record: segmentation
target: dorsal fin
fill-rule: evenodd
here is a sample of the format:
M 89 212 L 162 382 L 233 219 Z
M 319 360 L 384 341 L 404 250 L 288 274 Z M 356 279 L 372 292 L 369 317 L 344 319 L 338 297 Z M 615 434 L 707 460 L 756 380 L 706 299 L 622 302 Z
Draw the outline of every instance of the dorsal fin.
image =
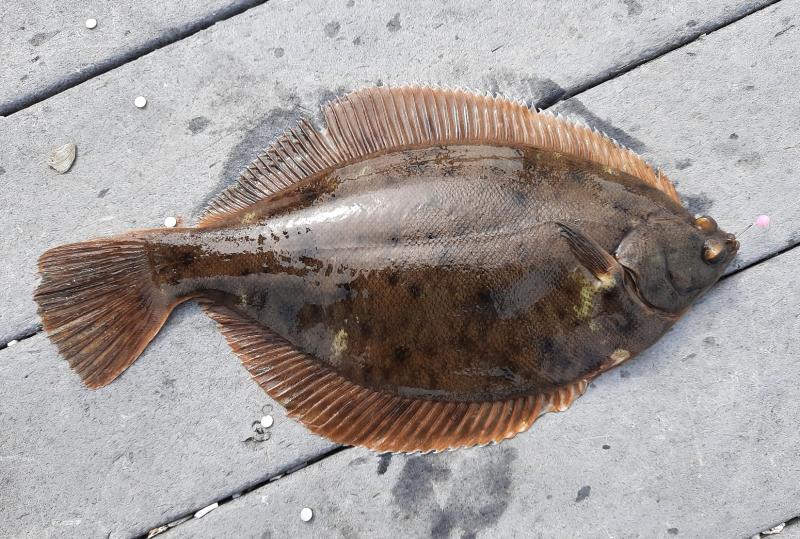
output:
M 297 182 L 368 157 L 406 149 L 442 145 L 467 144 L 502 145 L 550 150 L 584 159 L 629 174 L 658 189 L 680 204 L 675 188 L 665 175 L 654 169 L 635 153 L 595 130 L 571 122 L 547 112 L 536 112 L 520 102 L 458 90 L 411 86 L 396 87 L 368 87 L 350 93 L 322 107 L 326 129 L 318 132 L 306 119 L 285 133 L 242 172 L 238 181 L 210 202 L 198 226 L 212 226 Z

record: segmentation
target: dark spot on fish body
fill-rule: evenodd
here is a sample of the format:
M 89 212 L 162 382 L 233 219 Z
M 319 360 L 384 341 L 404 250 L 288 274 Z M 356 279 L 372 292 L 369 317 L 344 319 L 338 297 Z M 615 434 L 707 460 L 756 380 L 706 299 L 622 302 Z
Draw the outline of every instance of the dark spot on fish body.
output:
M 254 310 L 259 311 L 265 308 L 269 303 L 270 299 L 269 290 L 264 290 L 262 291 L 253 293 L 246 297 L 246 304 L 253 308 Z
M 306 303 L 300 307 L 296 315 L 296 323 L 299 328 L 304 329 L 311 328 L 326 321 L 325 309 L 320 305 L 312 303 Z
M 421 297 L 423 292 L 422 287 L 417 283 L 413 283 L 408 287 L 408 291 L 412 298 L 417 299 Z
M 306 267 L 315 272 L 321 271 L 325 264 L 320 260 L 311 257 L 305 256 L 301 256 L 299 259 Z
M 410 355 L 410 351 L 408 347 L 404 346 L 399 346 L 394 349 L 393 360 L 397 362 L 403 362 L 407 360 Z
M 586 486 L 581 487 L 578 492 L 576 497 L 575 502 L 581 502 L 589 497 L 591 492 L 591 486 L 586 485 Z
M 527 192 L 518 189 L 512 190 L 512 197 L 513 201 L 517 206 L 522 207 L 527 207 L 529 204 L 530 198 Z

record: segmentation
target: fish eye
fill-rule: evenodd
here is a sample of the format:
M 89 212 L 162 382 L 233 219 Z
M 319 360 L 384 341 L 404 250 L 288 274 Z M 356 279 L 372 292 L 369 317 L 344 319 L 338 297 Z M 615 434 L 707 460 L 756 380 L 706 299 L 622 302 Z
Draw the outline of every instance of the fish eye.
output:
M 695 220 L 694 224 L 696 228 L 703 232 L 710 233 L 717 231 L 717 224 L 714 219 L 708 216 L 698 216 Z
M 703 257 L 706 262 L 713 263 L 721 259 L 721 256 L 724 251 L 724 245 L 720 240 L 713 238 L 705 241 L 703 248 Z

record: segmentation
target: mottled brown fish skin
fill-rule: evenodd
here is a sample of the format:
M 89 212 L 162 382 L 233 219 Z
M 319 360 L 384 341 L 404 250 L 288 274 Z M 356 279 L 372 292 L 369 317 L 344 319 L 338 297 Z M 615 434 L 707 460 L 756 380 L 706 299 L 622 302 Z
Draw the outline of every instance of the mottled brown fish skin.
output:
M 635 290 L 635 275 L 619 269 L 599 278 L 577 258 L 559 227 L 562 223 L 588 237 L 612 255 L 636 227 L 661 222 L 693 230 L 693 217 L 666 195 L 622 173 L 552 152 L 485 146 L 419 149 L 370 159 L 296 185 L 216 228 L 167 231 L 148 237 L 148 253 L 156 282 L 166 295 L 180 298 L 208 295 L 252 316 L 296 346 L 359 385 L 404 396 L 449 401 L 486 401 L 548 392 L 583 378 L 589 378 L 647 348 L 673 324 L 685 306 L 670 311 L 655 308 Z
M 302 119 L 254 159 L 234 183 L 210 201 L 195 228 L 143 230 L 51 248 L 39 258 L 40 283 L 34 295 L 45 332 L 87 386 L 96 389 L 113 381 L 137 359 L 179 303 L 195 298 L 214 321 L 256 383 L 312 432 L 341 444 L 358 445 L 382 452 L 440 451 L 503 441 L 527 429 L 542 413 L 565 410 L 595 376 L 629 359 L 654 342 L 719 278 L 739 247 L 709 216 L 689 216 L 668 177 L 601 133 L 505 98 L 457 90 L 404 85 L 400 87 L 365 87 L 322 107 L 323 128 Z

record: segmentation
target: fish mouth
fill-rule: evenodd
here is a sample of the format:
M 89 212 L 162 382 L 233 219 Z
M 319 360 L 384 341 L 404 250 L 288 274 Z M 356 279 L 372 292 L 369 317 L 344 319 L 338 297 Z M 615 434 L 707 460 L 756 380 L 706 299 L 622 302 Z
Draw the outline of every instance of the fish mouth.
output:
M 736 238 L 734 234 L 727 233 L 725 237 L 725 244 L 729 254 L 727 258 L 726 263 L 731 261 L 735 257 L 739 250 L 741 245 L 739 241 Z

